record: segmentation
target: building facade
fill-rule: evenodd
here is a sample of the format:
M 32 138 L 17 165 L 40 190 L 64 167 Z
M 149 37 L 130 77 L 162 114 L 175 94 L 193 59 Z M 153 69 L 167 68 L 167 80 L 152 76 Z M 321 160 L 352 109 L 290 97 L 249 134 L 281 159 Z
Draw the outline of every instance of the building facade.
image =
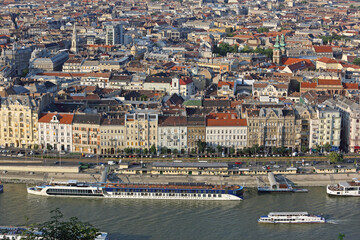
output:
M 330 144 L 332 148 L 330 149 L 333 151 L 338 151 L 340 146 L 341 119 L 339 111 L 335 109 L 328 107 L 325 107 L 316 109 L 316 117 L 310 120 L 310 131 L 309 148 L 312 149 L 316 148 L 318 146 L 323 146 L 327 144 Z
M 163 116 L 159 117 L 158 128 L 158 149 L 165 147 L 169 149 L 175 149 L 179 151 L 183 150 L 187 153 L 187 118 L 182 116 Z
M 59 151 L 72 151 L 72 128 L 73 114 L 59 113 L 45 113 L 40 115 L 38 122 L 39 143 L 39 147 L 42 149 L 54 150 Z
M 126 148 L 134 148 L 139 149 L 150 148 L 154 145 L 157 146 L 158 124 L 158 114 L 152 113 L 135 113 L 131 114 L 125 114 L 125 120 L 126 142 Z
M 107 23 L 105 24 L 106 36 L 106 45 L 110 45 L 123 44 L 124 42 L 124 32 L 123 25 L 118 23 Z
M 101 154 L 114 154 L 119 153 L 125 149 L 126 145 L 126 134 L 124 122 L 126 120 L 123 118 L 106 118 L 101 120 L 100 131 L 100 146 Z
M 0 128 L 0 145 L 7 147 L 28 148 L 37 148 L 38 140 L 38 115 L 41 105 L 38 99 L 35 99 L 29 96 L 15 95 L 10 95 L 9 97 L 2 99 L 1 104 L 0 117 L 1 115 Z
M 205 142 L 206 142 L 206 121 L 205 117 L 201 116 L 196 116 L 194 117 L 188 117 L 187 120 L 187 142 L 188 150 L 190 151 L 194 150 L 196 153 L 198 150 L 198 141 Z
M 296 122 L 295 114 L 293 110 L 285 110 L 277 108 L 263 108 L 259 110 L 249 110 L 246 112 L 248 125 L 248 146 L 250 147 L 256 145 L 263 146 L 267 149 L 271 149 L 273 147 L 284 147 L 296 149 L 299 149 L 301 143 L 300 138 L 301 126 L 298 126 Z
M 360 139 L 359 135 L 360 131 L 360 104 L 354 102 L 344 97 L 339 97 L 336 99 L 329 99 L 323 103 L 331 106 L 340 111 L 341 119 L 341 149 L 347 152 L 355 153 L 360 152 Z
M 99 153 L 100 145 L 100 125 L 101 117 L 100 115 L 80 114 L 75 114 L 73 118 L 73 126 L 72 124 L 73 132 L 73 152 L 88 153 L 95 154 Z
M 229 114 L 216 114 L 209 116 L 206 120 L 206 141 L 209 147 L 215 147 L 220 146 L 225 147 L 232 147 L 236 149 L 241 149 L 247 146 L 247 123 L 246 119 L 238 119 L 236 115 L 231 113 Z

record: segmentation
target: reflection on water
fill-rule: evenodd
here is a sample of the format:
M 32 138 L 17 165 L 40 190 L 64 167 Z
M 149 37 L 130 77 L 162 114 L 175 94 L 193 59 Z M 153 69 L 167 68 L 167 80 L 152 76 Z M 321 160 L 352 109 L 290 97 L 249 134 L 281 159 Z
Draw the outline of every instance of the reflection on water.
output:
M 75 216 L 94 225 L 102 230 L 110 233 L 111 239 L 134 239 L 138 240 L 163 239 L 259 239 L 336 239 L 339 233 L 345 233 L 347 239 L 357 239 L 359 231 L 356 223 L 360 223 L 360 215 L 358 209 L 360 202 L 360 198 L 327 197 L 324 188 L 309 188 L 309 193 L 258 194 L 254 189 L 246 189 L 245 201 L 202 201 L 166 200 L 110 199 L 72 198 L 41 197 L 26 194 L 26 185 L 6 184 L 4 194 L 0 194 L 0 225 L 25 225 L 25 216 L 29 216 L 31 222 L 44 222 L 50 217 L 49 211 L 58 207 L 66 217 Z M 257 225 L 257 219 L 271 211 L 306 211 L 316 214 L 322 214 L 331 221 L 327 224 L 309 224 L 291 225 L 287 224 L 269 225 Z

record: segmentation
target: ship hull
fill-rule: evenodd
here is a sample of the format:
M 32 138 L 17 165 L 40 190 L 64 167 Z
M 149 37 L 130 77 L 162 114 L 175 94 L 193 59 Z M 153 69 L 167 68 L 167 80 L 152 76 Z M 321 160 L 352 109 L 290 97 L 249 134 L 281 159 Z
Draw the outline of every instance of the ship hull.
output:
M 229 201 L 239 201 L 244 199 L 240 196 L 236 196 L 231 194 L 184 194 L 178 193 L 174 194 L 164 193 L 152 193 L 136 192 L 130 193 L 124 192 L 118 193 L 120 192 L 103 192 L 100 194 L 92 194 L 82 195 L 80 194 L 74 195 L 70 193 L 64 194 L 47 194 L 48 190 L 52 187 L 46 187 L 40 190 L 36 190 L 36 188 L 29 187 L 31 188 L 27 188 L 27 193 L 40 196 L 61 197 L 68 197 L 91 198 L 101 198 L 124 199 L 150 199 L 157 200 L 155 199 L 166 200 L 196 200 Z M 92 189 L 84 188 L 84 190 L 90 190 L 95 191 L 98 189 L 94 188 Z
M 339 190 L 335 191 L 331 190 L 327 187 L 327 194 L 333 196 L 343 196 L 356 197 L 360 197 L 360 191 L 356 190 L 357 191 L 349 191 L 347 192 L 343 190 Z

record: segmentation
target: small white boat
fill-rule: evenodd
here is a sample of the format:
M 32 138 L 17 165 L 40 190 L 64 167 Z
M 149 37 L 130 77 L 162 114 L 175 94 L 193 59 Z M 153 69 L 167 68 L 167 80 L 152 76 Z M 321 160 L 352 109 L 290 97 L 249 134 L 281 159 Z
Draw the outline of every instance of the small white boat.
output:
M 337 184 L 331 184 L 327 185 L 327 194 L 331 195 L 342 196 L 355 196 L 360 197 L 360 181 L 357 179 L 355 178 L 351 180 L 353 181 L 343 182 L 341 182 Z
M 324 223 L 326 222 L 325 218 L 317 215 L 311 215 L 307 212 L 271 212 L 266 216 L 261 216 L 259 220 L 258 219 L 258 223 Z

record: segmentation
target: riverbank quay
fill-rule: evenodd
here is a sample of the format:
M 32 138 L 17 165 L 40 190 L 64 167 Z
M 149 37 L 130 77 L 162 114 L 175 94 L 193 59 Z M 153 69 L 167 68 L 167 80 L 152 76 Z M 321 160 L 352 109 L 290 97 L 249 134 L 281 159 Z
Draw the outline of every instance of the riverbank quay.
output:
M 225 176 L 199 176 L 179 175 L 175 176 L 163 175 L 128 175 L 114 174 L 110 176 L 111 181 L 116 182 L 151 183 L 159 183 L 166 184 L 170 182 L 204 182 L 210 184 L 237 184 L 246 187 L 257 187 L 257 177 L 265 177 L 262 175 L 232 176 L 223 177 Z M 38 172 L 34 173 L 14 172 L 8 172 L 5 174 L 0 172 L 0 180 L 4 183 L 25 183 L 34 184 L 47 182 L 51 180 L 56 181 L 60 181 L 77 180 L 83 182 L 93 182 L 100 181 L 101 177 L 101 173 L 92 172 L 70 173 L 42 173 Z M 326 173 L 324 174 L 302 174 L 284 175 L 288 182 L 296 186 L 301 186 L 305 187 L 310 186 L 326 186 L 327 184 L 351 180 L 352 178 L 356 178 L 360 179 L 360 173 Z
M 312 161 L 327 162 L 330 160 L 325 156 L 311 155 L 291 157 L 293 156 L 262 157 L 194 157 L 186 157 L 166 155 L 165 157 L 157 156 L 139 156 L 133 155 L 133 157 L 127 157 L 120 155 L 117 157 L 92 155 L 92 157 L 84 157 L 80 155 L 56 156 L 37 156 L 25 157 L 27 156 L 20 157 L 13 155 L 5 156 L 0 154 L 0 163 L 24 162 L 49 163 L 59 162 L 57 161 L 72 163 L 82 162 L 93 163 L 99 163 L 103 162 L 112 161 L 139 162 L 149 163 L 157 161 L 162 162 L 172 162 L 174 161 L 191 162 L 205 161 L 210 162 L 243 162 L 247 163 L 254 162 L 285 162 L 292 163 L 303 160 L 308 162 Z M 360 154 L 353 154 L 351 155 L 344 155 L 344 161 L 349 160 L 360 161 Z

